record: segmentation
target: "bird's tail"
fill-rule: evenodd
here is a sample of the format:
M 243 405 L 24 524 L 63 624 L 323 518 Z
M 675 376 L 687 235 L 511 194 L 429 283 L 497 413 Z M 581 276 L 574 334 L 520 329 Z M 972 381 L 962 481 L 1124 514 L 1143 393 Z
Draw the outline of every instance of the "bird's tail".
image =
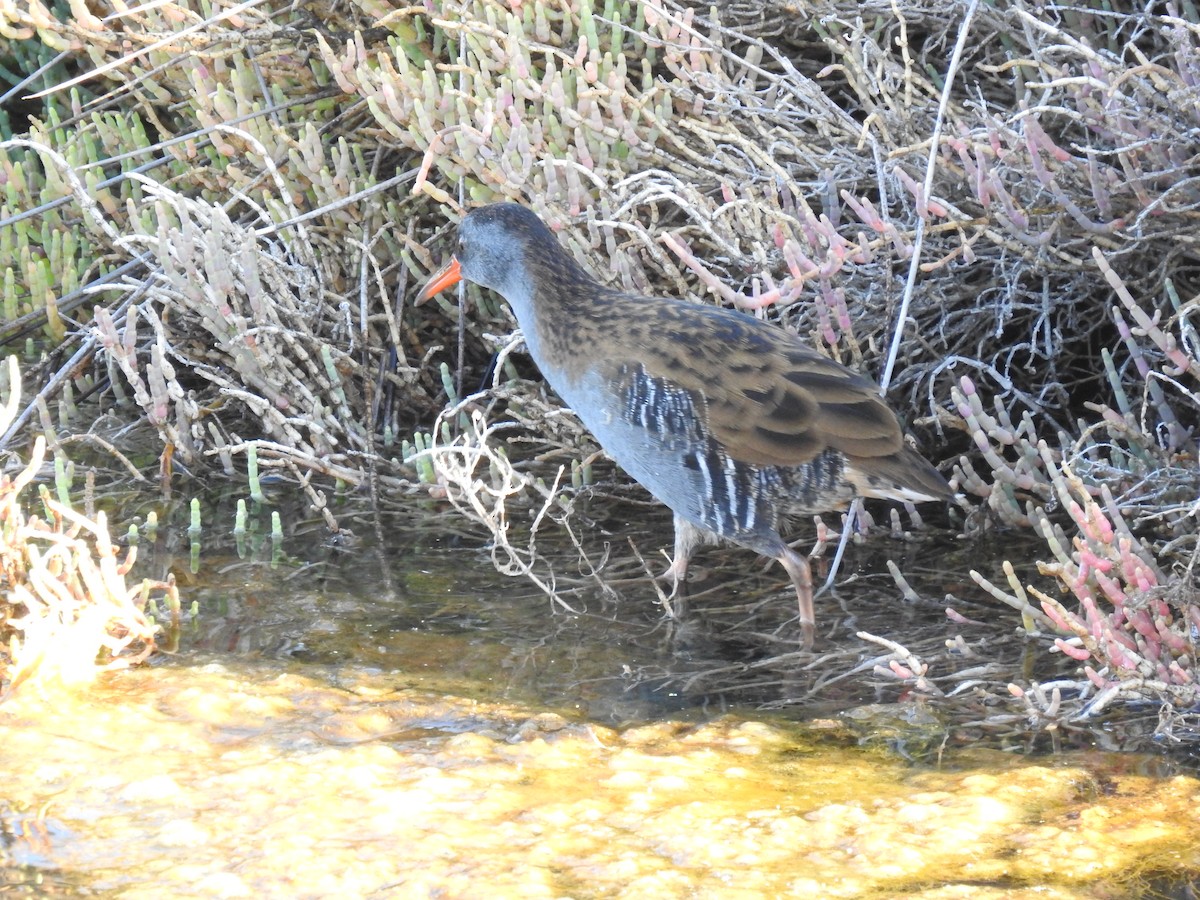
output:
M 906 446 L 896 453 L 885 457 L 847 460 L 845 475 L 860 496 L 913 502 L 946 501 L 953 498 L 954 493 L 945 478 L 923 457 L 914 450 Z

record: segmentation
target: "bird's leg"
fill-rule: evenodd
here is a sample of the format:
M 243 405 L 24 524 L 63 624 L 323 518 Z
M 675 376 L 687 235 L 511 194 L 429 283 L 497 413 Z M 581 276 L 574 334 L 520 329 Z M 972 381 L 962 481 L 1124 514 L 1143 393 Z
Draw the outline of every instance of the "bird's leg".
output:
M 800 621 L 803 639 L 803 649 L 808 650 L 812 648 L 815 626 L 811 569 L 808 559 L 784 544 L 782 552 L 777 558 L 789 575 L 797 594 Z
M 671 613 L 674 618 L 682 618 L 685 613 L 686 598 L 680 588 L 686 580 L 691 555 L 697 547 L 709 543 L 716 543 L 717 537 L 712 533 L 675 514 L 674 519 L 675 542 L 672 563 L 660 578 L 671 580 L 672 590 L 669 599 L 673 601 L 671 605 Z
M 660 579 L 670 581 L 672 587 L 669 597 L 674 598 L 678 592 L 681 584 L 686 580 L 689 558 L 689 554 L 681 551 L 679 539 L 677 534 L 674 554 L 671 564 L 659 577 Z
M 663 606 L 669 618 L 678 621 L 683 619 L 686 613 L 686 587 L 681 592 L 681 585 L 685 584 L 689 559 L 687 554 L 680 554 L 677 540 L 675 555 L 669 567 L 658 579 L 670 581 L 671 587 L 670 593 L 663 599 Z
M 716 541 L 711 533 L 686 520 L 675 514 L 674 519 L 675 543 L 673 561 L 662 577 L 673 582 L 673 597 L 681 583 L 685 581 L 691 556 L 697 546 Z

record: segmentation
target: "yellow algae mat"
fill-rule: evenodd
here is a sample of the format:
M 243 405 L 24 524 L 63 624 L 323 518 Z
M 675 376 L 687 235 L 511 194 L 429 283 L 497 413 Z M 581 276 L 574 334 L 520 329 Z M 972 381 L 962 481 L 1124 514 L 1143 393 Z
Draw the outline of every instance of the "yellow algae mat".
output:
M 617 730 L 530 709 L 400 689 L 386 675 L 343 669 L 329 675 L 341 687 L 267 667 L 239 672 L 215 665 L 192 669 L 160 668 L 123 673 L 76 698 L 26 693 L 0 708 L 0 860 L 8 870 L 53 872 L 108 897 L 746 898 L 771 897 L 1071 898 L 1135 896 L 1141 878 L 1185 878 L 1200 862 L 1200 782 L 1190 777 L 1155 778 L 1145 757 L 1092 754 L 1029 761 L 996 752 L 977 753 L 936 771 L 856 748 L 841 732 L 729 717 L 705 725 L 672 721 Z

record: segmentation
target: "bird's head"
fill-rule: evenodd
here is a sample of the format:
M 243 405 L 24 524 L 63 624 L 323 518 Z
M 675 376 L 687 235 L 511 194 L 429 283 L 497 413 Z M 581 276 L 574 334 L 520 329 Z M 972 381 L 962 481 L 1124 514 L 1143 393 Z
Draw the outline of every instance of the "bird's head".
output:
M 464 219 L 459 228 L 458 241 L 452 260 L 432 277 L 418 295 L 416 303 L 421 304 L 437 293 L 463 280 L 489 288 L 511 299 L 528 279 L 526 260 L 527 250 L 534 244 L 557 250 L 559 246 L 552 233 L 533 212 L 515 203 L 498 203 L 472 210 Z

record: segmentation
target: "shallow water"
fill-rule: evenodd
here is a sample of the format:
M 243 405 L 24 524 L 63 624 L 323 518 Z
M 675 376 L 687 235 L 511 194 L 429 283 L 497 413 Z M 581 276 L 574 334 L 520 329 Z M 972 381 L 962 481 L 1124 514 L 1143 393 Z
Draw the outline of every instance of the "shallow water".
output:
M 659 511 L 617 503 L 594 507 L 585 553 L 602 558 L 606 529 L 613 537 L 603 580 L 621 596 L 599 589 L 574 551 L 547 555 L 575 612 L 565 611 L 523 580 L 495 575 L 481 540 L 427 501 L 377 519 L 346 504 L 337 515 L 355 534 L 333 542 L 296 512 L 282 548 L 257 533 L 240 554 L 227 538 L 206 538 L 196 576 L 179 526 L 167 524 L 141 562 L 152 575 L 175 571 L 199 615 L 183 624 L 176 651 L 135 672 L 111 675 L 86 694 L 26 691 L 0 710 L 0 890 L 25 895 L 140 897 L 1097 897 L 1186 896 L 1200 863 L 1200 785 L 1185 759 L 1079 750 L 1029 757 L 1031 748 L 1125 746 L 1138 729 L 1119 721 L 1051 736 L 982 725 L 987 694 L 939 702 L 875 671 L 882 649 L 854 634 L 889 635 L 920 654 L 961 638 L 965 652 L 940 656 L 929 674 L 952 686 L 954 666 L 969 676 L 987 655 L 989 683 L 1036 674 L 1046 659 L 1012 636 L 1012 617 L 968 593 L 952 545 L 871 539 L 873 554 L 853 553 L 837 596 L 818 599 L 819 636 L 815 654 L 797 654 L 787 579 L 738 549 L 706 552 L 683 622 L 665 621 L 651 580 L 631 562 L 627 533 L 657 571 L 656 549 L 670 543 L 670 521 Z M 902 603 L 883 565 L 890 554 L 926 601 Z M 989 625 L 953 626 L 942 611 L 947 590 L 961 597 L 960 609 Z M 227 521 L 220 505 L 205 520 Z

